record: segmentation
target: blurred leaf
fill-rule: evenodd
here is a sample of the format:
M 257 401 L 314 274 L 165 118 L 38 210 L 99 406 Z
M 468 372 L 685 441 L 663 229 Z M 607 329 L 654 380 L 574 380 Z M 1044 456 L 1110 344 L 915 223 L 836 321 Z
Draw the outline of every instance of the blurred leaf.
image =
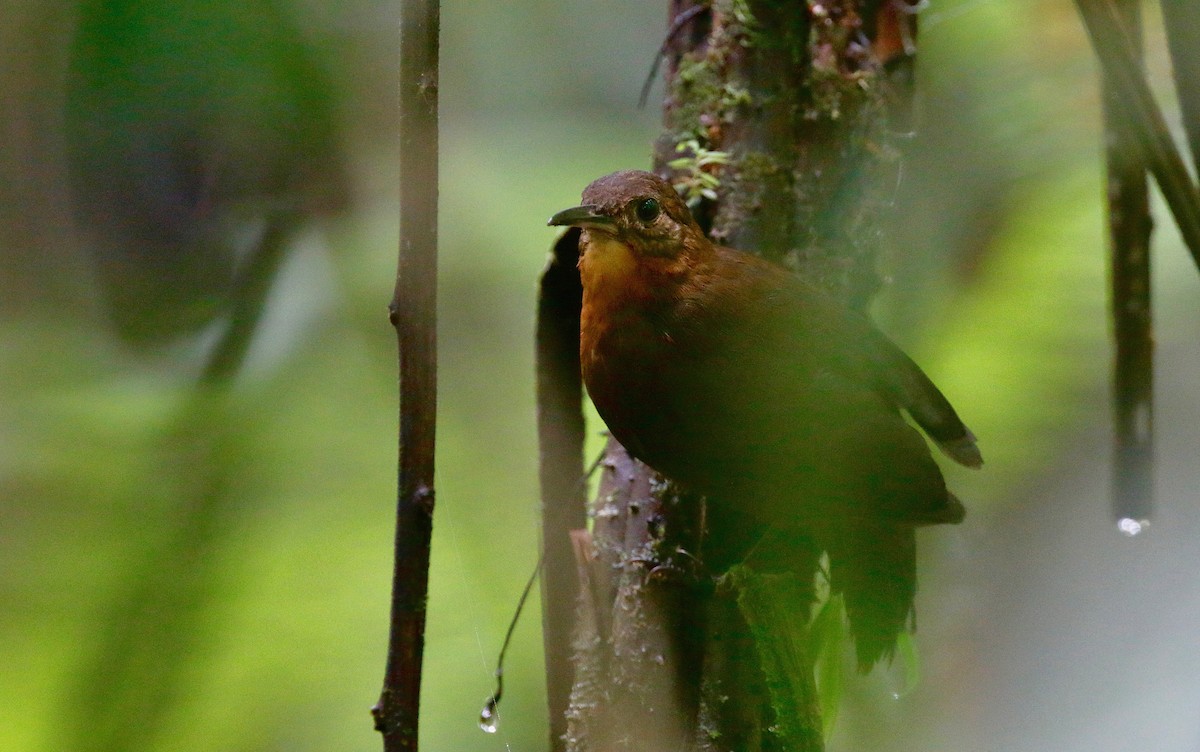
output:
M 344 205 L 344 190 L 332 86 L 316 55 L 284 13 L 270 0 L 82 0 L 71 54 L 65 112 L 68 165 L 76 217 L 87 237 L 109 311 L 122 336 L 136 344 L 166 340 L 192 332 L 224 313 L 239 260 L 254 247 L 266 224 Z
M 809 651 L 813 658 L 817 691 L 821 709 L 824 736 L 827 741 L 833 733 L 844 694 L 845 675 L 848 670 L 844 658 L 846 645 L 849 638 L 848 623 L 842 596 L 838 594 L 825 597 L 809 627 Z
M 915 690 L 921 680 L 920 658 L 912 632 L 901 632 L 897 639 L 897 650 L 904 672 L 904 684 L 896 693 L 897 698 L 904 696 Z
M 763 673 L 774 712 L 774 721 L 770 727 L 781 749 L 802 750 L 821 748 L 821 743 L 810 738 L 810 732 L 821 726 L 822 719 L 815 717 L 824 711 L 817 698 L 805 625 L 809 601 L 807 589 L 792 574 L 770 575 L 757 573 L 743 566 L 736 566 L 724 576 L 734 590 L 740 611 L 750 631 Z

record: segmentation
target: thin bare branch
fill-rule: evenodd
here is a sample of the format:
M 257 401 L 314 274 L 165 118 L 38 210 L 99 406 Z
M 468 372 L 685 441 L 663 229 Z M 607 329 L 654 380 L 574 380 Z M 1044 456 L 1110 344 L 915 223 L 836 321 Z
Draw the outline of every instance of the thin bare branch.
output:
M 1192 0 L 1162 0 L 1161 4 L 1166 35 L 1171 58 L 1175 85 L 1183 117 L 1183 126 L 1191 148 L 1193 163 L 1200 166 L 1200 53 L 1200 5 Z
M 580 314 L 582 290 L 577 266 L 579 230 L 571 229 L 556 242 L 551 260 L 541 279 L 537 323 L 537 392 L 542 514 L 542 614 L 550 738 L 549 750 L 562 750 L 567 729 L 566 715 L 573 681 L 571 650 L 574 605 L 579 594 L 570 532 L 586 528 L 584 468 L 583 463 L 584 423 L 579 355 Z
M 1174 217 L 1183 238 L 1196 263 L 1200 268 L 1200 193 L 1191 178 L 1138 62 L 1137 47 L 1113 0 L 1076 0 L 1076 4 L 1087 29 L 1103 71 L 1118 92 L 1137 139 L 1133 141 L 1154 177 Z
M 405 0 L 401 6 L 400 30 L 401 90 L 400 212 L 401 222 L 397 279 L 389 311 L 398 338 L 400 386 L 399 470 L 392 600 L 387 662 L 381 697 L 372 712 L 387 752 L 416 751 L 432 524 L 436 399 L 436 297 L 438 178 L 438 138 L 437 125 L 439 4 L 434 0 Z
M 1151 516 L 1153 497 L 1153 355 L 1151 301 L 1151 222 L 1146 164 L 1137 145 L 1137 135 L 1127 115 L 1122 91 L 1107 72 L 1103 77 L 1111 267 L 1111 304 L 1116 349 L 1113 376 L 1113 395 L 1115 456 L 1113 486 L 1113 512 L 1122 530 L 1133 531 Z M 1123 23 L 1139 40 L 1141 27 L 1140 4 L 1134 0 L 1119 0 Z M 1137 52 L 1139 69 L 1141 60 L 1139 43 Z

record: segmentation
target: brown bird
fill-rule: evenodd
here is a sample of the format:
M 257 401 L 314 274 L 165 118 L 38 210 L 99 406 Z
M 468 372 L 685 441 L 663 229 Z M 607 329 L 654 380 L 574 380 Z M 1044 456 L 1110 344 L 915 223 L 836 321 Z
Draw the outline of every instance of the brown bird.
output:
M 706 237 L 670 184 L 646 171 L 621 171 L 600 178 L 583 190 L 583 204 L 554 214 L 549 225 L 581 227 L 579 267 L 583 286 L 580 353 L 583 378 L 592 401 L 614 437 L 634 456 L 687 488 L 703 494 L 726 519 L 804 537 L 829 554 L 831 587 L 844 594 L 862 669 L 892 654 L 897 634 L 912 622 L 915 587 L 915 526 L 961 522 L 965 509 L 947 487 L 922 435 L 903 418 L 905 412 L 952 459 L 971 468 L 983 464 L 975 439 L 947 400 L 918 366 L 868 321 L 791 272 L 748 253 L 716 245 Z

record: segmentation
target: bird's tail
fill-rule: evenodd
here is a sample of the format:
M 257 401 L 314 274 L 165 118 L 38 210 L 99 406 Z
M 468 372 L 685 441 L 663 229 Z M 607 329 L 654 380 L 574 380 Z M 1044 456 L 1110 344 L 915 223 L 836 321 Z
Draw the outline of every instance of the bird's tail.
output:
M 859 669 L 865 673 L 882 659 L 890 660 L 895 650 L 897 636 L 913 626 L 915 620 L 914 603 L 916 588 L 916 552 L 915 529 L 910 525 L 860 520 L 833 526 L 823 544 L 829 554 L 831 590 L 843 594 L 852 633 L 854 637 Z

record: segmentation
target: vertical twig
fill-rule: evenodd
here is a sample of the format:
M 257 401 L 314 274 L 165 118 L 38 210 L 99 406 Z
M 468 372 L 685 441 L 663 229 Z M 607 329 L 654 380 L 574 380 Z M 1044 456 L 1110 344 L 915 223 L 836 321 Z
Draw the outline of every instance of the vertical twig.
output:
M 579 229 L 570 229 L 556 242 L 550 262 L 541 279 L 537 319 L 537 394 L 540 480 L 542 511 L 542 617 L 550 740 L 549 749 L 553 752 L 563 749 L 563 738 L 567 730 L 566 716 L 573 679 L 571 652 L 573 617 L 579 590 L 570 531 L 586 528 L 584 469 L 583 465 L 584 425 L 579 349 L 582 288 L 577 266 Z
M 1116 350 L 1113 375 L 1114 443 L 1113 512 L 1122 532 L 1135 533 L 1150 516 L 1153 500 L 1153 364 L 1150 245 L 1151 227 L 1146 163 L 1137 144 L 1137 135 L 1128 117 L 1123 95 L 1107 70 L 1102 78 L 1106 144 L 1108 216 L 1111 260 L 1111 302 Z M 1120 0 L 1118 7 L 1123 24 L 1140 58 L 1141 17 L 1138 2 Z
M 433 484 L 436 401 L 436 287 L 438 180 L 438 52 L 439 6 L 436 0 L 406 0 L 401 4 L 400 31 L 401 80 L 400 103 L 400 240 L 396 286 L 388 312 L 398 338 L 400 399 L 399 466 L 394 568 L 388 653 L 382 692 L 372 712 L 387 752 L 413 752 L 417 749 L 419 702 L 434 497 Z
M 1196 263 L 1200 268 L 1200 193 L 1191 178 L 1141 70 L 1135 44 L 1112 0 L 1075 0 L 1105 75 L 1113 88 L 1120 92 L 1122 107 L 1128 118 L 1132 131 L 1138 136 L 1129 143 L 1137 147 L 1149 170 L 1153 174 L 1183 238 Z

